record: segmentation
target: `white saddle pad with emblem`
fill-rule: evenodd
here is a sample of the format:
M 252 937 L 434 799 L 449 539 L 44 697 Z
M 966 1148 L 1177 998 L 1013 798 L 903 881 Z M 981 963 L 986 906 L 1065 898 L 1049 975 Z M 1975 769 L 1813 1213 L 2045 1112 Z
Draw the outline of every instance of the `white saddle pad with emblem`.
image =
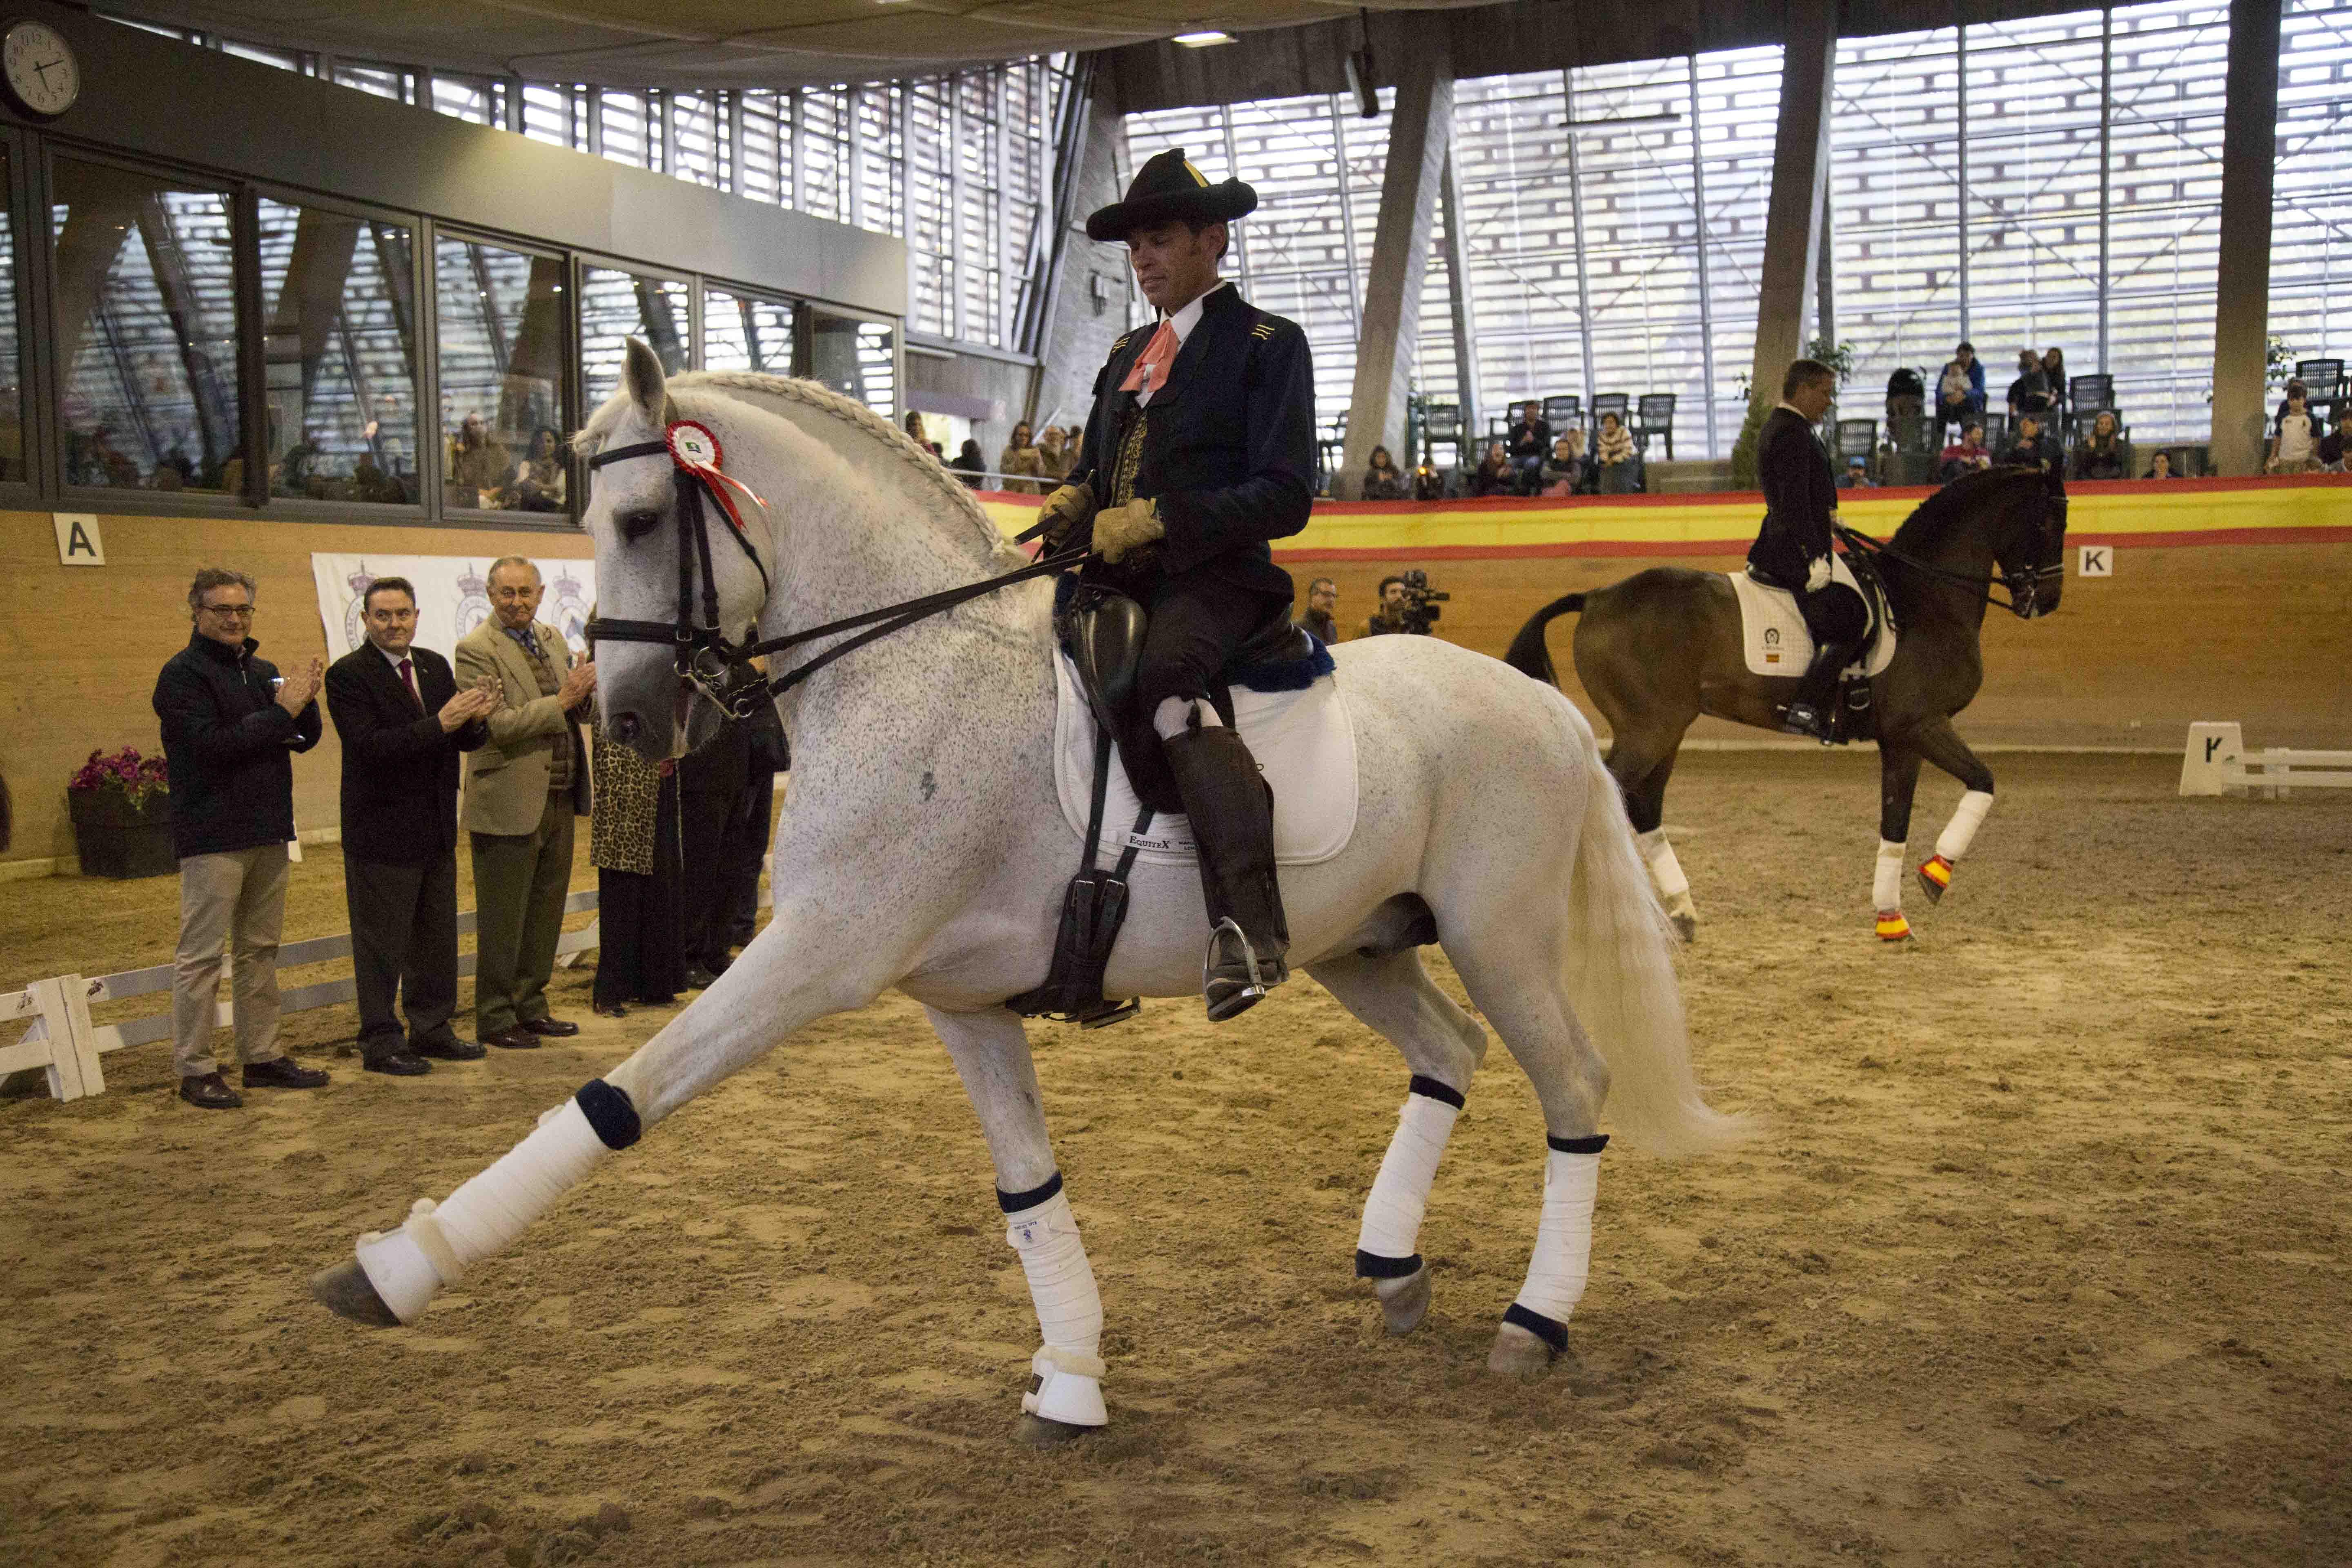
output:
M 1747 668 L 1753 675 L 1801 677 L 1811 658 L 1815 644 L 1797 606 L 1797 596 L 1790 591 L 1760 584 L 1743 571 L 1727 574 L 1738 597 L 1742 619 L 1742 644 Z M 1898 642 L 1891 614 L 1883 617 L 1875 638 L 1864 657 L 1847 668 L 1874 678 L 1890 662 Z M 1862 590 L 1843 556 L 1832 555 L 1832 581 L 1860 594 Z
M 1273 791 L 1275 850 L 1280 865 L 1308 865 L 1333 858 L 1348 847 L 1357 819 L 1359 793 L 1353 728 L 1344 696 L 1332 674 L 1324 674 L 1305 689 L 1260 693 L 1234 683 L 1232 696 L 1238 729 Z M 1057 699 L 1055 773 L 1059 804 L 1074 834 L 1084 838 L 1091 803 L 1097 727 L 1068 657 L 1055 653 Z M 1099 849 L 1108 859 L 1126 849 L 1141 807 L 1115 748 L 1112 754 Z M 1142 835 L 1134 837 L 1139 860 L 1171 864 L 1193 862 L 1198 858 L 1189 820 L 1182 816 L 1155 815 Z

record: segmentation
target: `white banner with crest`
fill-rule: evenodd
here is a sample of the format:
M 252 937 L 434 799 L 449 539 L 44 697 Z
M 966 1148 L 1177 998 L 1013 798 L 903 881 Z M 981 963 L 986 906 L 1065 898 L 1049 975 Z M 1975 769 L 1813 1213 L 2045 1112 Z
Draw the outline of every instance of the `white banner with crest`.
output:
M 405 577 L 415 585 L 419 621 L 415 642 L 452 658 L 457 641 L 492 616 L 486 575 L 494 556 L 452 557 L 312 552 L 314 577 L 330 662 L 363 643 L 362 596 L 370 583 L 385 576 Z M 537 561 L 546 590 L 536 618 L 561 630 L 575 655 L 585 655 L 584 629 L 595 595 L 595 565 L 593 561 L 564 557 Z

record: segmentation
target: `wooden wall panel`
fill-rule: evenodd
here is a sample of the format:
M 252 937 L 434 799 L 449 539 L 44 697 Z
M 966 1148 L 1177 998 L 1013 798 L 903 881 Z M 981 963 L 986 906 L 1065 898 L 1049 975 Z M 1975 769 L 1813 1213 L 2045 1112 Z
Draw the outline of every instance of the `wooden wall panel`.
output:
M 1985 687 L 1958 725 L 1974 742 L 2071 747 L 2178 748 L 2194 720 L 2242 720 L 2250 745 L 2352 746 L 2352 543 L 2181 547 L 2117 547 L 2111 578 L 2068 578 L 2058 613 L 2029 624 L 2000 611 L 1987 615 Z M 1437 626 L 1448 639 L 1499 658 L 1528 617 L 1557 596 L 1612 583 L 1658 563 L 1647 559 L 1575 558 L 1443 560 L 1425 565 L 1433 587 L 1453 593 Z M 1406 560 L 1324 562 L 1278 557 L 1304 591 L 1310 578 L 1328 574 L 1339 585 L 1342 628 L 1360 636 L 1381 578 L 1413 564 Z M 1571 693 L 1597 721 L 1570 667 L 1568 618 L 1552 623 L 1552 652 Z M 1765 732 L 1703 719 L 1694 738 L 1763 740 Z M 1675 563 L 1716 572 L 1739 569 L 1742 557 L 1688 557 Z
M 0 511 L 0 768 L 13 795 L 16 827 L 7 859 L 72 856 L 72 834 L 66 814 L 65 781 L 92 749 L 160 751 L 160 738 L 151 698 L 160 666 L 189 641 L 186 591 L 196 569 L 215 564 L 251 573 L 259 584 L 254 635 L 263 655 L 282 668 L 326 653 L 310 559 L 313 551 L 480 556 L 587 557 L 592 553 L 585 535 L 486 530 L 280 522 L 257 519 L 102 517 L 105 567 L 60 566 L 49 513 Z M 295 761 L 297 822 L 306 830 L 337 824 L 341 751 L 331 721 L 320 745 Z

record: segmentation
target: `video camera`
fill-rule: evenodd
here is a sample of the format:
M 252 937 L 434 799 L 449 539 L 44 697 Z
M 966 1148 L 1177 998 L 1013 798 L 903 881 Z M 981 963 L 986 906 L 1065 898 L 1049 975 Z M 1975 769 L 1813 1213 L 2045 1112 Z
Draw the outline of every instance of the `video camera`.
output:
M 1413 635 L 1431 635 L 1433 625 L 1443 615 L 1437 605 L 1450 601 L 1450 593 L 1431 590 L 1427 572 L 1416 569 L 1400 574 L 1404 601 L 1399 617 L 1407 632 Z

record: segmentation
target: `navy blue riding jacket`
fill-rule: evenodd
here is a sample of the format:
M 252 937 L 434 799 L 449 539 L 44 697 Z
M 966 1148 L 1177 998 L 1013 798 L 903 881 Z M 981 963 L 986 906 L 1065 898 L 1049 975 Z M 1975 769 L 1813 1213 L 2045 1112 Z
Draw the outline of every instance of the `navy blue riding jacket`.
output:
M 1811 562 L 1832 552 L 1831 514 L 1836 506 L 1836 483 L 1828 455 L 1803 417 L 1786 407 L 1774 407 L 1760 429 L 1758 450 L 1759 476 L 1769 510 L 1759 537 L 1748 555 L 1753 574 L 1803 594 Z

